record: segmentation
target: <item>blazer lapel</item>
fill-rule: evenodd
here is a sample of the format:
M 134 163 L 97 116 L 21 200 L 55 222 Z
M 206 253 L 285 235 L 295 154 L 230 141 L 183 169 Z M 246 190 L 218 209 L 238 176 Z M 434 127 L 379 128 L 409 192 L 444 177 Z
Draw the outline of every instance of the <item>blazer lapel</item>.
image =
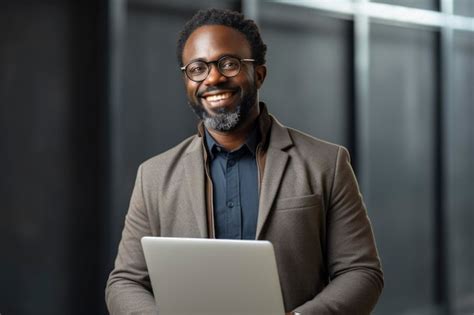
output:
M 201 237 L 205 238 L 208 237 L 206 214 L 205 183 L 206 179 L 205 178 L 204 161 L 200 137 L 196 137 L 193 143 L 188 150 L 188 154 L 185 157 L 186 160 L 184 164 L 185 168 L 186 179 L 188 195 L 190 199 L 191 208 L 194 213 L 198 227 L 200 231 Z
M 258 240 L 267 219 L 271 211 L 272 206 L 277 195 L 288 161 L 289 157 L 288 153 L 284 150 L 293 144 L 291 138 L 289 137 L 287 129 L 282 126 L 273 116 L 273 121 L 271 129 L 270 140 L 266 155 L 265 166 L 262 182 L 259 204 L 259 211 L 257 223 L 256 238 Z

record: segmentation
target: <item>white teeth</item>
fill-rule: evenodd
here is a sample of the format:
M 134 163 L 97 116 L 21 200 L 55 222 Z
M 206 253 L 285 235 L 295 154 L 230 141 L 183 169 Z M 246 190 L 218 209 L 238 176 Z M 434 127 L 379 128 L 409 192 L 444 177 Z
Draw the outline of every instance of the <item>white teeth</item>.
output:
M 208 96 L 206 98 L 207 101 L 217 101 L 229 98 L 232 94 L 233 93 L 228 92 L 226 93 L 219 94 Z

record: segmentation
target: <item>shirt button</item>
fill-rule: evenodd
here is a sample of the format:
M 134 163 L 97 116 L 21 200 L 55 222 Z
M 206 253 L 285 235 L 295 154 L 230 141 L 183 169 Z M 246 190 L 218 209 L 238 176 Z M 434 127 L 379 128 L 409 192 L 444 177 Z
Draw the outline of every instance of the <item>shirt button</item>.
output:
M 227 207 L 229 208 L 233 208 L 234 204 L 232 201 L 228 201 L 227 203 Z
M 235 165 L 236 162 L 234 162 L 236 161 L 232 159 L 228 161 L 228 165 L 231 167 Z

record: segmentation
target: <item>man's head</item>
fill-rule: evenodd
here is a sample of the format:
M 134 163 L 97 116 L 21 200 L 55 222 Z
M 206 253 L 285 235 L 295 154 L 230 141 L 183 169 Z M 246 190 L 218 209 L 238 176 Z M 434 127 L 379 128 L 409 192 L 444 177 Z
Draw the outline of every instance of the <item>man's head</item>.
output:
M 240 13 L 224 10 L 212 9 L 198 12 L 185 26 L 178 41 L 177 50 L 178 61 L 183 70 L 183 74 L 189 103 L 194 111 L 207 127 L 219 131 L 232 131 L 254 120 L 259 115 L 258 100 L 258 90 L 264 81 L 266 73 L 265 58 L 266 46 L 262 41 L 257 27 L 253 21 L 245 19 Z

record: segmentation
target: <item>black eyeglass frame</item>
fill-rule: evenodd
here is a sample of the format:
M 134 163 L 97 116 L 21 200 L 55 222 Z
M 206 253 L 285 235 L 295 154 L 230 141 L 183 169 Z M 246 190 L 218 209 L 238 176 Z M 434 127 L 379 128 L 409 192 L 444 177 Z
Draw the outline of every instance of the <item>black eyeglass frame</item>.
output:
M 240 58 L 235 56 L 229 55 L 225 55 L 227 56 L 223 56 L 218 59 L 213 61 L 195 60 L 190 62 L 184 66 L 179 69 L 184 72 L 187 77 L 192 81 L 199 83 L 199 82 L 203 82 L 208 77 L 211 70 L 211 64 L 215 64 L 217 69 L 221 75 L 226 76 L 224 77 L 231 78 L 237 76 L 240 72 L 242 68 L 242 62 L 255 62 L 255 59 L 247 58 Z M 207 73 L 205 77 L 201 80 L 196 80 L 191 78 L 186 71 L 187 67 L 196 62 L 201 62 L 207 65 Z M 229 76 L 223 73 L 222 72 L 218 65 L 224 58 L 233 58 L 239 61 L 239 69 L 237 73 L 233 75 Z

